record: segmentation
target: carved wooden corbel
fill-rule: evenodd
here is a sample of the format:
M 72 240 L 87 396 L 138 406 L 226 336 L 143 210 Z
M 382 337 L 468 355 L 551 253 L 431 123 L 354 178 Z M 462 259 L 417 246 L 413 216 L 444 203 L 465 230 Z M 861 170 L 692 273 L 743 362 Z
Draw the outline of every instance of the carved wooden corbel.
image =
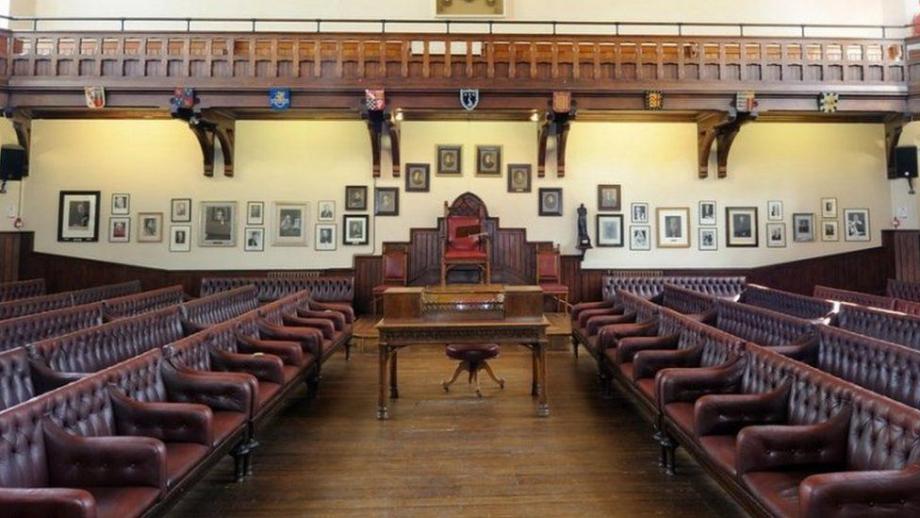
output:
M 224 162 L 224 175 L 231 178 L 234 174 L 235 119 L 229 114 L 216 110 L 207 110 L 189 119 L 189 127 L 195 135 L 201 148 L 203 156 L 204 176 L 213 177 L 214 171 L 215 141 L 219 142 Z
M 398 126 L 394 121 L 390 121 L 387 125 L 388 133 L 390 138 L 392 163 L 392 173 L 394 178 L 400 177 L 401 166 L 400 153 L 400 130 Z
M 575 120 L 577 113 L 576 103 L 572 101 L 570 92 L 554 92 L 552 101 L 544 122 L 541 126 L 538 136 L 538 177 L 545 177 L 545 166 L 547 155 L 547 141 L 550 136 L 554 136 L 556 140 L 557 170 L 557 176 L 561 178 L 565 176 L 566 152 L 567 138 L 571 121 Z
M 707 112 L 699 116 L 697 120 L 698 132 L 698 150 L 699 178 L 705 178 L 709 177 L 709 159 L 713 144 L 716 144 L 718 173 L 718 178 L 725 178 L 727 174 L 727 163 L 732 145 L 742 126 L 756 118 L 756 114 L 729 112 Z
M 7 110 L 4 114 L 11 119 L 12 124 L 17 137 L 18 143 L 24 150 L 24 157 L 23 170 L 24 174 L 28 174 L 29 170 L 30 156 L 31 134 L 32 129 L 31 127 L 32 117 L 29 111 L 21 109 Z
M 393 177 L 400 177 L 400 168 L 399 129 L 388 111 L 368 109 L 365 105 L 361 107 L 361 116 L 366 122 L 371 143 L 373 168 L 373 174 L 375 178 L 381 176 L 381 159 L 382 139 L 384 135 L 388 135 L 391 142 Z

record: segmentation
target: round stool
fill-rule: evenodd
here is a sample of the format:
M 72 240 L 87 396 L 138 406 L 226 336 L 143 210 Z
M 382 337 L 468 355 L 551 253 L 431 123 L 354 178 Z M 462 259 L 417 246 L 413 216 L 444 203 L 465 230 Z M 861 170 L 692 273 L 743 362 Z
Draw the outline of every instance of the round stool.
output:
M 475 383 L 475 389 L 477 396 L 482 397 L 479 383 L 478 372 L 483 369 L 503 390 L 505 380 L 496 376 L 486 361 L 498 357 L 500 353 L 500 347 L 496 344 L 451 344 L 446 346 L 446 353 L 449 358 L 460 361 L 460 362 L 451 379 L 441 382 L 445 391 L 449 391 L 449 387 L 457 380 L 463 371 L 469 371 L 469 384 Z

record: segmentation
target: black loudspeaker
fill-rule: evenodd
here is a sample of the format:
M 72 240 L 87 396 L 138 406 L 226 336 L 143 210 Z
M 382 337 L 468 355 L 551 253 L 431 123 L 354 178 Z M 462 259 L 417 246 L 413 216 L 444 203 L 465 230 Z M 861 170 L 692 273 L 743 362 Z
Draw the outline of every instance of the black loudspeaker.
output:
M 25 162 L 26 154 L 23 147 L 16 145 L 3 145 L 0 149 L 0 179 L 7 181 L 18 181 L 29 174 L 25 167 Z
M 905 147 L 897 147 L 895 150 L 895 161 L 894 168 L 889 170 L 889 179 L 904 178 L 918 178 L 918 148 L 915 146 L 907 146 Z

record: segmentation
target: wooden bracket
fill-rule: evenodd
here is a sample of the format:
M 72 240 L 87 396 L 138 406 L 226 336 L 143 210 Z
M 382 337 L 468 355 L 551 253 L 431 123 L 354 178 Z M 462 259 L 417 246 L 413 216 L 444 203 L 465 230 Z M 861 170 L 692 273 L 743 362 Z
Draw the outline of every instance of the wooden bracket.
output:
M 32 116 L 30 112 L 22 109 L 16 109 L 6 113 L 7 117 L 11 119 L 12 124 L 17 137 L 18 143 L 24 150 L 24 159 L 23 170 L 24 174 L 28 174 L 30 161 L 31 129 Z
M 387 110 L 372 110 L 362 105 L 361 116 L 366 122 L 371 143 L 373 167 L 373 174 L 375 178 L 381 176 L 381 159 L 382 139 L 384 135 L 388 135 L 391 142 L 393 177 L 400 177 L 400 136 L 399 129 Z
M 392 163 L 392 173 L 394 178 L 400 177 L 401 166 L 400 153 L 400 130 L 398 126 L 394 121 L 387 124 L 388 133 L 390 138 Z
M 575 120 L 577 113 L 576 103 L 572 100 L 569 92 L 555 92 L 553 100 L 550 104 L 550 109 L 546 112 L 546 116 L 538 135 L 538 177 L 545 177 L 545 167 L 547 155 L 547 142 L 550 136 L 554 136 L 556 140 L 557 170 L 557 175 L 560 179 L 565 176 L 566 153 L 567 139 L 571 121 Z
M 895 155 L 897 147 L 905 126 L 915 119 L 912 113 L 902 114 L 898 113 L 886 118 L 885 123 L 886 154 L 888 175 L 891 177 L 896 173 L 896 159 Z
M 707 112 L 700 115 L 697 120 L 698 132 L 698 150 L 699 178 L 705 178 L 709 177 L 709 160 L 713 144 L 716 144 L 718 172 L 718 178 L 727 178 L 727 163 L 732 145 L 742 126 L 751 121 L 756 119 L 756 114 L 746 113 L 738 113 L 734 112 Z
M 224 175 L 231 178 L 234 174 L 235 119 L 232 115 L 222 111 L 214 110 L 207 110 L 189 120 L 189 127 L 195 135 L 201 148 L 203 156 L 204 175 L 211 178 L 214 173 L 215 140 L 219 142 L 224 162 Z

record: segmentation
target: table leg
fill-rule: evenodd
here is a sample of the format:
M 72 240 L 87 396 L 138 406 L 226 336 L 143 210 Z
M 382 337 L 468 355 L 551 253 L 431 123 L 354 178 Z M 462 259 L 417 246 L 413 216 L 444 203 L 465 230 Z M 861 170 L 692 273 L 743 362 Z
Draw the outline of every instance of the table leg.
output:
M 398 358 L 397 351 L 394 350 L 391 354 L 389 359 L 390 365 L 389 374 L 390 398 L 395 399 L 399 398 L 397 375 L 397 362 Z
M 537 350 L 535 347 L 531 347 L 532 357 L 532 384 L 531 393 L 532 397 L 536 397 L 539 393 L 539 389 L 538 380 L 539 376 L 538 371 L 538 362 L 539 362 Z
M 548 417 L 550 413 L 547 401 L 547 394 L 546 343 L 539 343 L 535 346 L 539 357 L 539 381 L 538 386 L 539 390 L 537 416 L 541 417 Z
M 386 390 L 387 386 L 388 366 L 387 364 L 389 356 L 388 346 L 384 343 L 380 343 L 379 347 L 378 394 L 377 419 L 384 420 L 389 418 L 387 403 L 387 397 Z

